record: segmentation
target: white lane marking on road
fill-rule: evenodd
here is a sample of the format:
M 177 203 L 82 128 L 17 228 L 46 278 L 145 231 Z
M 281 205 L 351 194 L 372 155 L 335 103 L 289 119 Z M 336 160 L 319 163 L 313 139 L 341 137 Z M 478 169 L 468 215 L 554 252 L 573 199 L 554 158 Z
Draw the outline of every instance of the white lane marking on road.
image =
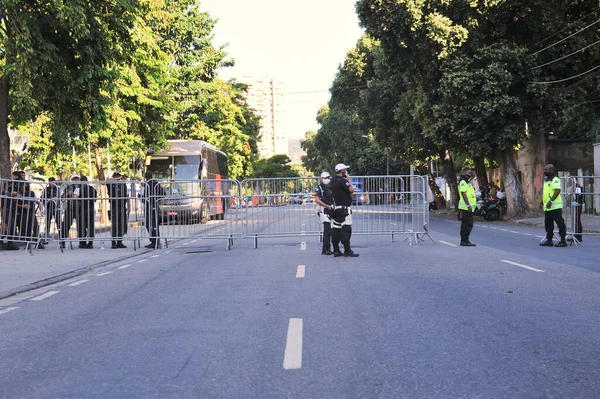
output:
M 181 245 L 185 245 L 183 246 L 188 245 L 191 244 L 189 243 L 191 242 L 187 242 Z
M 297 271 L 296 278 L 304 278 L 305 276 L 305 265 L 298 265 Z
M 457 245 L 449 243 L 450 242 L 442 241 L 440 240 L 439 242 L 446 245 L 454 247 L 457 247 Z
M 128 264 L 118 267 L 118 269 L 125 269 L 131 266 L 131 264 Z
M 109 272 L 105 272 L 95 275 L 98 277 L 100 277 L 108 275 L 108 274 L 112 274 L 112 271 L 107 271 Z
M 491 227 L 491 226 L 488 228 L 495 229 L 499 229 L 496 227 Z
M 171 250 L 167 250 L 166 252 L 165 250 L 165 254 L 167 254 L 171 252 Z
M 147 261 L 146 259 L 143 259 L 136 262 L 137 263 L 143 263 Z
M 505 229 L 500 229 L 498 230 L 507 232 L 509 230 Z
M 545 236 L 535 236 L 538 238 L 545 238 Z
M 501 260 L 501 262 L 507 263 L 512 265 L 527 269 L 536 272 L 545 272 L 544 270 L 538 269 L 525 265 L 514 262 L 507 260 Z
M 72 287 L 77 286 L 84 283 L 88 282 L 90 281 L 86 279 L 83 279 L 67 285 Z
M 524 235 L 529 236 L 533 236 L 533 234 L 529 233 L 523 233 Z
M 508 231 L 515 234 L 522 234 L 520 232 L 514 231 Z
M 303 320 L 300 318 L 290 318 L 289 322 L 286 347 L 285 352 L 283 366 L 285 370 L 297 369 L 301 369 L 302 362 Z
M 60 292 L 58 291 L 50 291 L 46 293 L 37 297 L 31 299 L 31 301 L 39 301 L 48 298 Z
M 194 243 L 198 241 L 197 238 L 196 240 L 192 240 L 192 243 Z
M 0 315 L 3 314 L 5 314 L 11 311 L 18 309 L 18 307 L 11 307 L 1 310 L 0 311 Z
M 160 255 L 153 255 L 149 258 L 155 258 L 160 257 Z

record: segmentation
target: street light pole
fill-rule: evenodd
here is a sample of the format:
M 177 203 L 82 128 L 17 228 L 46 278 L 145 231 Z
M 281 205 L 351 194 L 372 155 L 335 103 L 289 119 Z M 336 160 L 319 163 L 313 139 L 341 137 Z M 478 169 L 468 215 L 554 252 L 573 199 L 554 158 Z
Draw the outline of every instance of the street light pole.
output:
M 390 162 L 390 158 L 389 154 L 386 154 L 386 175 L 389 176 Z

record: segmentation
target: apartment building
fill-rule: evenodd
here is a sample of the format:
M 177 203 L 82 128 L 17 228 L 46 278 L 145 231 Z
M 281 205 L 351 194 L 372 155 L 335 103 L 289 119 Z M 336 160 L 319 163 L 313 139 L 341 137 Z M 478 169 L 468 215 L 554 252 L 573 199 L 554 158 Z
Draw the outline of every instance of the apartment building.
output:
M 276 154 L 288 154 L 288 142 L 284 124 L 284 87 L 282 83 L 269 77 L 244 76 L 238 80 L 249 85 L 247 97 L 248 104 L 261 118 L 261 139 L 258 144 L 259 154 L 261 158 L 268 158 Z

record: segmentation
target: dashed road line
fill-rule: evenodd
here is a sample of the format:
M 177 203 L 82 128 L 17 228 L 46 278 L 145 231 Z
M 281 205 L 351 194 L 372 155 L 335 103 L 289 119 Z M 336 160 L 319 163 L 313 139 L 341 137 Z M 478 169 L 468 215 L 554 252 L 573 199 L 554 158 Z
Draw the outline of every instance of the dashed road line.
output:
M 80 285 L 84 283 L 88 282 L 90 281 L 86 279 L 83 279 L 67 285 L 72 287 Z
M 446 245 L 454 247 L 457 247 L 457 245 L 449 243 L 449 242 L 444 241 L 440 240 L 439 242 Z
M 305 265 L 298 265 L 297 271 L 296 278 L 304 278 L 305 276 Z
M 95 275 L 98 277 L 100 277 L 105 276 L 109 274 L 112 274 L 112 271 L 107 271 L 109 272 L 105 272 L 98 274 Z
M 518 234 L 522 234 L 520 232 L 514 231 L 508 231 L 511 233 Z
M 131 264 L 127 264 L 122 266 L 121 266 L 116 269 L 125 269 L 131 266 Z
M 154 255 L 150 256 L 150 258 L 157 258 L 161 256 L 159 255 Z
M 544 270 L 538 269 L 525 265 L 514 262 L 507 260 L 502 260 L 500 261 L 509 264 L 529 270 L 536 272 L 545 272 Z
M 283 365 L 284 369 L 288 370 L 295 369 L 300 369 L 302 365 L 303 321 L 301 318 L 291 318 L 289 321 L 286 346 L 285 351 Z
M 4 309 L 0 310 L 0 315 L 5 314 L 11 311 L 19 309 L 18 307 L 11 307 Z
M 147 261 L 146 259 L 143 259 L 136 262 L 137 263 L 143 263 Z
M 185 246 L 190 244 L 190 242 L 186 242 L 186 243 L 181 244 Z
M 31 301 L 40 301 L 47 298 L 59 293 L 59 291 L 50 291 L 46 293 L 37 297 L 31 299 Z
M 171 252 L 171 251 L 172 250 L 168 250 L 163 253 L 167 254 Z

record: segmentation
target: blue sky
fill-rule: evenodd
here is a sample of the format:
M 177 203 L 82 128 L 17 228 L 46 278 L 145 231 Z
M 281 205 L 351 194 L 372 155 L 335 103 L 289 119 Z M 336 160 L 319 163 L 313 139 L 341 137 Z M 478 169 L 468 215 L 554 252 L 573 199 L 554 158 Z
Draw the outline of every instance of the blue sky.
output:
M 247 75 L 270 76 L 284 82 L 286 95 L 286 130 L 291 137 L 301 138 L 307 130 L 316 130 L 318 126 L 315 119 L 318 109 L 330 99 L 328 90 L 337 71 L 338 65 L 343 62 L 346 52 L 354 47 L 362 32 L 354 8 L 355 0 L 306 0 L 300 1 L 278 0 L 201 0 L 202 8 L 218 21 L 215 30 L 214 45 L 229 43 L 227 51 L 236 63 L 235 67 L 219 70 L 219 77 L 226 79 Z M 306 91 L 318 93 L 291 94 Z

